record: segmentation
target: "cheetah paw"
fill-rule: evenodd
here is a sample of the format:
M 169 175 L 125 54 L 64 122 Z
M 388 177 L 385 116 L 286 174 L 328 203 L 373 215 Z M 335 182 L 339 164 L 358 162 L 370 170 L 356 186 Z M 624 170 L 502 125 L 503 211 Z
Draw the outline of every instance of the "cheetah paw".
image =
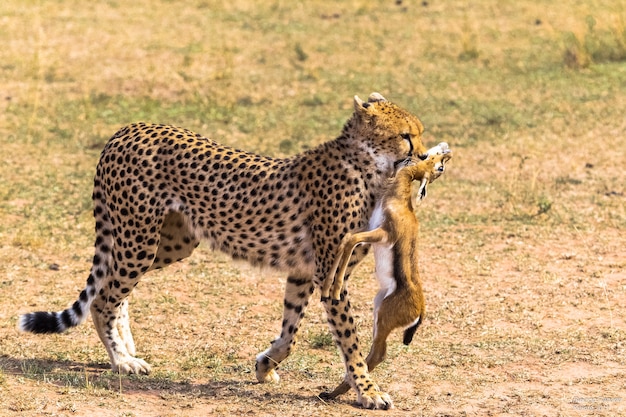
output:
M 138 358 L 130 357 L 131 358 L 121 361 L 112 364 L 112 370 L 121 374 L 149 374 L 151 371 L 151 367 L 148 363 L 143 360 Z
M 272 360 L 268 354 L 269 353 L 269 349 L 257 355 L 255 367 L 257 380 L 261 383 L 277 383 L 280 381 L 280 377 L 271 364 Z
M 264 383 L 277 383 L 281 380 L 277 372 L 273 369 L 268 372 L 264 374 L 261 373 L 257 371 L 257 375 L 256 375 L 259 382 Z
M 371 392 L 366 393 L 368 394 L 359 395 L 358 404 L 362 407 L 368 409 L 381 409 L 385 410 L 392 409 L 393 405 L 392 401 L 390 397 L 387 393 L 376 391 Z

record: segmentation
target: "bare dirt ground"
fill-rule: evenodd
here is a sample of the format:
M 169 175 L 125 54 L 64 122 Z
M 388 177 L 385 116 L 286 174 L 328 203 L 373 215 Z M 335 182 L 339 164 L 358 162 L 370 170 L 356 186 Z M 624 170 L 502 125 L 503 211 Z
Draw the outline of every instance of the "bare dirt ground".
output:
M 623 2 L 611 0 L 564 1 L 325 1 L 289 2 L 144 0 L 87 2 L 76 0 L 0 1 L 0 416 L 411 416 L 626 416 L 626 118 L 626 58 Z M 120 377 L 110 372 L 108 360 L 90 321 L 62 335 L 36 336 L 16 331 L 18 314 L 44 309 L 59 310 L 71 305 L 83 287 L 93 255 L 92 180 L 98 156 L 106 140 L 122 125 L 140 120 L 184 126 L 228 145 L 274 156 L 288 156 L 335 137 L 350 114 L 352 95 L 366 96 L 374 90 L 418 114 L 426 126 L 425 144 L 448 141 L 455 154 L 443 178 L 434 183 L 417 214 L 421 221 L 420 262 L 428 314 L 410 346 L 403 346 L 400 332 L 391 334 L 387 360 L 372 373 L 376 381 L 395 400 L 393 411 L 359 410 L 352 392 L 330 403 L 317 396 L 342 381 L 343 366 L 314 293 L 293 354 L 279 366 L 280 384 L 257 384 L 253 360 L 279 332 L 285 276 L 235 263 L 201 245 L 190 259 L 146 276 L 131 296 L 131 321 L 139 356 L 152 363 L 152 375 Z M 370 345 L 372 326 L 372 301 L 377 289 L 369 256 L 350 279 L 349 286 L 363 346 Z
M 397 407 L 388 415 L 432 415 L 445 416 L 486 415 L 535 416 L 622 415 L 626 414 L 623 301 L 626 282 L 622 252 L 623 237 L 615 235 L 536 235 L 534 228 L 467 230 L 462 227 L 439 231 L 423 230 L 422 266 L 429 312 L 428 319 L 410 347 L 401 346 L 398 333 L 393 335 L 388 359 L 373 375 L 392 396 Z M 133 304 L 137 306 L 135 332 L 140 351 L 155 365 L 155 376 L 118 378 L 107 371 L 107 360 L 89 323 L 66 335 L 43 337 L 19 334 L 10 328 L 2 327 L 2 345 L 11 347 L 0 358 L 3 371 L 1 415 L 130 415 L 134 416 L 173 415 L 365 415 L 386 413 L 356 409 L 352 392 L 329 404 L 316 396 L 340 380 L 342 365 L 331 343 L 323 341 L 325 326 L 321 309 L 313 302 L 301 331 L 301 344 L 282 368 L 280 385 L 265 385 L 254 382 L 253 359 L 276 332 L 280 316 L 282 277 L 270 271 L 261 271 L 223 260 L 214 264 L 215 254 L 201 248 L 192 261 L 150 276 L 134 295 Z M 377 289 L 371 277 L 373 266 L 368 258 L 351 284 L 364 341 L 371 329 L 371 301 Z M 84 265 L 64 264 L 59 270 L 19 271 L 21 298 L 40 299 L 40 290 L 31 276 L 66 275 Z M 80 282 L 56 282 L 54 290 L 60 300 L 66 291 L 77 288 Z M 16 307 L 5 300 L 1 307 L 4 318 Z M 464 248 L 479 247 L 469 258 Z

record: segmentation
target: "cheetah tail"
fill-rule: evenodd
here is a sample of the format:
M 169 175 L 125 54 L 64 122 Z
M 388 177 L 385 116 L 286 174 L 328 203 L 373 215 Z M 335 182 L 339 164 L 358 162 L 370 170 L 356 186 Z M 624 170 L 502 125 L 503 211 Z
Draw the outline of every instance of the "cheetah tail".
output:
M 59 312 L 46 312 L 42 311 L 25 314 L 19 317 L 18 326 L 19 331 L 41 334 L 61 333 L 82 323 L 89 315 L 91 305 L 103 283 L 103 278 L 107 275 L 112 259 L 111 249 L 113 245 L 112 227 L 106 205 L 102 196 L 103 191 L 97 178 L 94 182 L 94 191 L 93 195 L 94 205 L 94 216 L 96 216 L 96 230 L 95 253 L 91 270 L 85 286 L 78 298 L 71 307 Z
M 107 266 L 102 267 L 94 265 L 87 281 L 86 288 L 82 290 L 79 297 L 70 308 L 57 312 L 47 312 L 41 311 L 21 315 L 18 322 L 18 328 L 20 331 L 40 334 L 61 333 L 72 327 L 78 326 L 89 316 L 90 308 L 97 292 L 97 281 L 94 277 L 94 273 L 100 275 L 106 274 Z M 96 254 L 94 260 L 100 258 Z
M 20 331 L 40 334 L 61 333 L 72 327 L 76 326 L 83 322 L 88 315 L 89 309 L 88 304 L 84 305 L 82 300 L 78 300 L 69 308 L 63 311 L 57 312 L 36 312 L 25 314 L 20 316 L 18 324 L 18 328 Z
M 107 275 L 112 259 L 111 249 L 113 245 L 112 227 L 106 205 L 102 196 L 103 191 L 97 178 L 94 182 L 94 191 L 93 195 L 94 205 L 94 216 L 96 216 L 96 230 L 95 253 L 91 270 L 85 287 L 71 307 L 59 312 L 47 312 L 41 311 L 20 315 L 17 328 L 21 331 L 39 334 L 61 333 L 82 323 L 89 315 L 91 305 L 104 282 L 102 278 Z

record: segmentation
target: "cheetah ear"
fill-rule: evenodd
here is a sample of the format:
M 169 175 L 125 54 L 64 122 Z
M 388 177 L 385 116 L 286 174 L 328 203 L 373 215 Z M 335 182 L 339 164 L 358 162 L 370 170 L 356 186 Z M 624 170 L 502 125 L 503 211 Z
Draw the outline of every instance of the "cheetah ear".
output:
M 375 92 L 370 94 L 367 102 L 363 102 L 358 96 L 354 95 L 354 107 L 357 112 L 361 112 L 365 109 L 369 108 L 372 103 L 383 102 L 388 101 L 379 93 Z
M 368 98 L 368 103 L 373 103 L 378 102 L 387 101 L 381 94 L 377 92 L 372 92 Z
M 372 105 L 368 102 L 363 102 L 359 97 L 355 95 L 354 98 L 354 108 L 356 113 L 360 115 L 364 115 L 368 113 L 368 109 Z
M 366 109 L 371 105 L 368 103 L 366 103 L 361 100 L 356 94 L 354 97 L 354 107 L 356 112 L 361 112 L 365 109 Z

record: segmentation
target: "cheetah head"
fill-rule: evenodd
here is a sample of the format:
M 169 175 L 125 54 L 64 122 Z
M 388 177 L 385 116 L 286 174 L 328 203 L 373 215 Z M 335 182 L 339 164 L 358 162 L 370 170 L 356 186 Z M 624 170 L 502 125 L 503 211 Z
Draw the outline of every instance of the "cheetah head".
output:
M 391 103 L 378 93 L 372 93 L 366 102 L 362 101 L 358 96 L 354 96 L 354 113 L 350 126 L 356 130 L 357 136 L 363 143 L 374 157 L 378 168 L 386 172 L 394 172 L 399 167 L 409 165 L 414 155 L 422 155 L 427 151 L 422 142 L 422 135 L 424 131 L 424 127 L 419 119 L 411 113 L 395 104 Z

